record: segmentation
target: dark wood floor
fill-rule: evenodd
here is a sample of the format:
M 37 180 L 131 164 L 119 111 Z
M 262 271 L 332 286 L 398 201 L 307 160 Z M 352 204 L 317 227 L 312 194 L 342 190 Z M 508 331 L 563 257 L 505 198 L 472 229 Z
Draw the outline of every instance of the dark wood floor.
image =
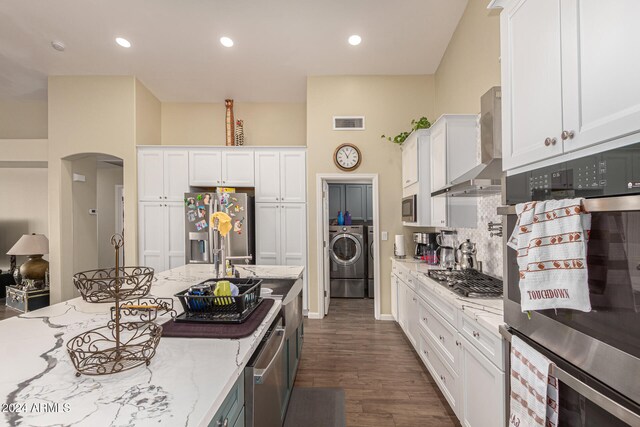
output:
M 332 299 L 329 314 L 322 320 L 304 320 L 305 338 L 301 362 L 295 385 L 301 387 L 337 387 L 345 389 L 347 426 L 397 426 L 434 427 L 459 426 L 457 419 L 432 378 L 405 337 L 401 329 L 395 322 L 374 320 L 373 300 L 361 299 Z
M 0 320 L 16 316 L 20 314 L 21 313 L 17 311 L 6 307 L 4 298 L 0 298 Z

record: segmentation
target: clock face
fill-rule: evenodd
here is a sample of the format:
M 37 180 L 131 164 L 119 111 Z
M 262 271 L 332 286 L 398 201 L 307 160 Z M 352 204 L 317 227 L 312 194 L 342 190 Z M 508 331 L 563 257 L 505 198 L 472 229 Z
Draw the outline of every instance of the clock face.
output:
M 361 154 L 357 147 L 353 145 L 349 144 L 343 144 L 336 149 L 334 156 L 334 161 L 339 168 L 346 171 L 352 170 L 356 169 L 359 165 L 361 161 Z

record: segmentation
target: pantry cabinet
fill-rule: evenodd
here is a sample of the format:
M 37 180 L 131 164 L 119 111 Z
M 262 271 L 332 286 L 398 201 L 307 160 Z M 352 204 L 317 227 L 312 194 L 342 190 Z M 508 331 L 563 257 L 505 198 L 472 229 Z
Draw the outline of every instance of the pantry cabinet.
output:
M 306 201 L 306 156 L 304 151 L 292 150 L 264 151 L 260 150 L 255 152 L 255 190 L 256 202 L 264 202 L 269 203 L 273 202 L 302 203 Z
M 180 202 L 140 202 L 138 206 L 139 224 L 138 234 L 139 238 L 139 264 L 153 268 L 157 273 L 184 265 L 185 261 L 184 210 L 184 203 Z
M 306 265 L 306 205 L 301 203 L 256 203 L 256 265 Z
M 640 71 L 640 60 L 637 55 L 630 54 L 640 43 L 640 27 L 635 23 L 640 13 L 640 4 L 634 0 L 621 0 L 605 7 L 598 0 L 512 0 L 492 2 L 493 7 L 505 6 L 501 16 L 501 56 L 503 103 L 503 169 L 509 170 L 590 146 L 640 132 L 640 81 L 636 78 Z
M 181 201 L 185 192 L 189 190 L 188 175 L 188 155 L 186 150 L 145 149 L 140 151 L 138 157 L 138 199 L 142 201 Z

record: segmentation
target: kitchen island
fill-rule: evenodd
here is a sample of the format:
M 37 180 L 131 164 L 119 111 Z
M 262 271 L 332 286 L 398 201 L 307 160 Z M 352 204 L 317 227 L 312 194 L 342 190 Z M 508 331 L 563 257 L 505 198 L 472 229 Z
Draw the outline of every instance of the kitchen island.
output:
M 162 338 L 150 365 L 107 376 L 76 376 L 66 348 L 67 341 L 80 333 L 107 324 L 111 304 L 90 304 L 79 298 L 71 300 L 0 322 L 0 363 L 2 367 L 0 390 L 3 420 L 0 424 L 38 426 L 61 425 L 94 426 L 129 426 L 162 425 L 207 426 L 234 385 L 280 309 L 281 301 L 277 299 L 262 323 L 251 336 L 237 340 L 211 339 Z M 149 296 L 170 297 L 196 283 L 214 276 L 213 265 L 188 265 L 157 274 Z M 241 277 L 296 279 L 302 277 L 303 267 L 291 266 L 252 266 L 237 267 Z M 176 299 L 173 306 L 179 314 L 183 310 Z M 167 315 L 158 318 L 158 324 L 170 319 Z

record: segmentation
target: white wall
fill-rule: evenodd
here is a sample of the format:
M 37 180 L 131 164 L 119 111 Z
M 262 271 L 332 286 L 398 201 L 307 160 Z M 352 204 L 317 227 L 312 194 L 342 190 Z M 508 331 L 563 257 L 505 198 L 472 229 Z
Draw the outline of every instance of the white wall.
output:
M 111 237 L 116 231 L 116 209 L 115 186 L 123 184 L 123 167 L 106 164 L 101 164 L 97 170 L 97 206 L 98 214 L 97 218 L 98 234 L 97 242 L 98 248 L 98 268 L 109 268 L 114 266 L 114 250 L 110 242 Z
M 6 253 L 24 233 L 41 233 L 48 236 L 47 182 L 48 172 L 46 168 L 0 168 L 0 200 L 2 204 L 0 211 L 0 269 L 5 270 L 9 265 L 9 257 Z M 24 262 L 27 257 L 18 257 L 18 263 Z

